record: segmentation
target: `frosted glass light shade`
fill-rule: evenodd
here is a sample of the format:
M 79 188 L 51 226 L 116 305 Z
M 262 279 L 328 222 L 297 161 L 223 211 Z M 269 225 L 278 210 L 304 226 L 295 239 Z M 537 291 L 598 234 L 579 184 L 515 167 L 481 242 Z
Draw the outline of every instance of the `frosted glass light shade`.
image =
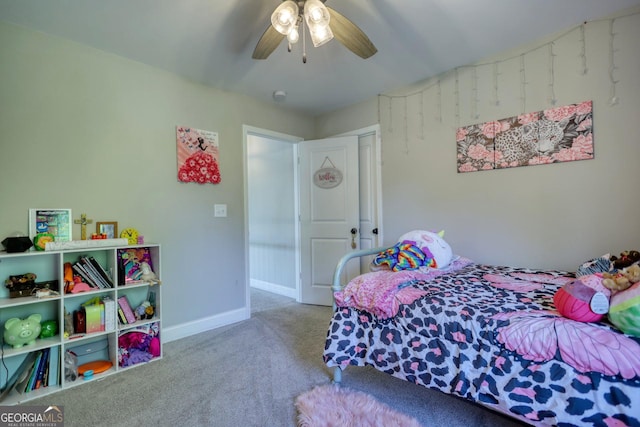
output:
M 304 15 L 311 37 L 314 47 L 318 47 L 333 39 L 333 34 L 331 28 L 329 27 L 330 17 L 328 10 L 320 0 L 307 0 L 304 6 Z
M 280 33 L 284 35 L 288 35 L 290 31 L 294 28 L 297 21 L 299 10 L 297 5 L 293 0 L 288 0 L 280 4 L 275 10 L 271 16 L 271 21 L 274 28 Z
M 328 26 L 319 26 L 313 29 L 309 26 L 309 30 L 314 47 L 319 47 L 331 40 L 332 40 L 334 36 L 330 27 Z
M 299 32 L 297 26 L 294 26 L 290 31 L 287 36 L 289 43 L 294 44 L 299 40 Z
M 319 0 L 307 0 L 304 5 L 304 13 L 307 24 L 310 28 L 314 26 L 328 26 L 330 21 L 330 15 L 328 10 L 323 3 Z

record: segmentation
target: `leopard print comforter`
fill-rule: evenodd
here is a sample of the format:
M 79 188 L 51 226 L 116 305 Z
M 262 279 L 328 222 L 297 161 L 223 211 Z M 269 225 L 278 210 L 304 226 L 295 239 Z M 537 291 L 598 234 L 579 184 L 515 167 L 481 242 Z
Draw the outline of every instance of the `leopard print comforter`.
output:
M 624 335 L 607 323 L 580 323 L 560 316 L 553 304 L 553 294 L 564 284 L 573 279 L 570 273 L 472 264 L 460 270 L 428 280 L 413 280 L 411 284 L 425 294 L 409 304 L 401 305 L 396 317 L 381 319 L 364 310 L 352 307 L 338 307 L 330 322 L 323 358 L 328 367 L 341 367 L 370 365 L 383 372 L 426 387 L 465 398 L 534 425 L 640 426 L 640 339 Z

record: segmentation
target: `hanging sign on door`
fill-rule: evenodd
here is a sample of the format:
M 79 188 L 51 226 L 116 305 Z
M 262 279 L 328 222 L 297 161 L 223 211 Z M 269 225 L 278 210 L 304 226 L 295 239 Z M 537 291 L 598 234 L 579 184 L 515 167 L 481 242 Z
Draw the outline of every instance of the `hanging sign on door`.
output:
M 326 156 L 320 168 L 314 173 L 313 177 L 313 181 L 316 186 L 325 189 L 329 189 L 337 187 L 341 183 L 343 179 L 343 175 L 341 171 L 332 163 L 328 156 Z M 331 167 L 326 167 L 327 161 Z

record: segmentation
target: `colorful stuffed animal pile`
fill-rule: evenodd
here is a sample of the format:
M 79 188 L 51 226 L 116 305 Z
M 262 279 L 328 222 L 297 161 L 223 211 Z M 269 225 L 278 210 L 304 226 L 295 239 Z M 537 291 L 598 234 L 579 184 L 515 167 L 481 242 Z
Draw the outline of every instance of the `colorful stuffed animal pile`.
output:
M 604 286 L 613 291 L 617 292 L 626 290 L 634 284 L 640 281 L 640 265 L 636 264 L 633 264 L 613 273 L 606 272 L 602 273 L 603 278 L 602 282 Z
M 627 267 L 631 265 L 640 261 L 640 252 L 636 250 L 629 251 L 623 251 L 619 257 L 615 256 L 611 256 L 611 260 L 613 264 L 614 269 L 619 269 Z
M 602 273 L 606 276 L 612 276 L 603 278 L 603 285 L 612 290 L 608 315 L 609 321 L 624 333 L 640 337 L 640 265 L 637 262 L 624 268 L 612 275 L 608 273 Z
M 584 322 L 601 321 L 607 315 L 609 322 L 626 334 L 640 337 L 640 252 L 633 250 L 620 253 L 620 257 L 607 255 L 589 261 L 581 265 L 576 273 L 577 279 L 558 290 L 554 296 L 554 302 L 559 313 L 565 317 Z

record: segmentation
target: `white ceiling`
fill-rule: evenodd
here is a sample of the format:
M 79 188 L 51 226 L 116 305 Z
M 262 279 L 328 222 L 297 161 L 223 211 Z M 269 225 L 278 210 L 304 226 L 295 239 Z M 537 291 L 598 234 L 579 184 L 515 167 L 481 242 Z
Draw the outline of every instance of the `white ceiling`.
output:
M 378 49 L 378 53 L 366 60 L 360 59 L 334 40 L 318 48 L 307 45 L 308 63 L 302 64 L 300 43 L 288 54 L 285 40 L 268 59 L 259 61 L 251 58 L 255 45 L 270 22 L 270 15 L 281 0 L 0 0 L 0 19 L 65 38 L 182 75 L 188 79 L 221 89 L 241 93 L 270 102 L 274 90 L 285 90 L 288 98 L 280 104 L 315 115 L 365 100 L 384 92 L 417 82 L 451 69 L 536 40 L 548 34 L 640 5 L 640 0 L 328 0 L 326 4 L 347 17 L 365 32 Z

